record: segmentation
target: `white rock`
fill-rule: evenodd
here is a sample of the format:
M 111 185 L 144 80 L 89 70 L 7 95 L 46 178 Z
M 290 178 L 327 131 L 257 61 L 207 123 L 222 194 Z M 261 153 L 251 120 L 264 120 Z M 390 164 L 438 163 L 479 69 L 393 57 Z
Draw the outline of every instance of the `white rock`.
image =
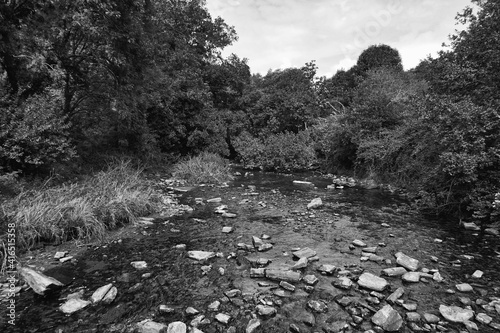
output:
M 48 290 L 59 287 L 63 286 L 64 284 L 57 280 L 51 277 L 45 275 L 32 269 L 26 267 L 18 266 L 17 269 L 18 272 L 33 290 L 36 293 L 42 295 Z
M 418 272 L 407 272 L 409 273 L 405 273 L 402 277 L 402 280 L 408 282 L 415 283 L 419 282 L 420 278 L 420 273 Z
M 251 319 L 247 325 L 245 332 L 246 333 L 253 333 L 261 324 L 260 320 L 255 318 L 253 319 Z
M 101 301 L 111 288 L 114 285 L 111 283 L 104 286 L 98 288 L 92 295 L 90 299 L 92 303 L 96 303 Z
M 87 306 L 92 303 L 90 301 L 86 301 L 79 298 L 70 298 L 72 299 L 68 299 L 65 303 L 61 305 L 59 309 L 64 313 L 67 314 L 71 314 L 86 307 Z
M 189 258 L 194 259 L 199 261 L 206 260 L 211 259 L 209 258 L 214 258 L 216 254 L 214 252 L 204 251 L 188 251 L 187 253 Z
M 382 270 L 382 274 L 389 276 L 401 276 L 408 272 L 407 271 L 404 267 L 393 267 L 391 268 L 387 268 Z
M 168 325 L 167 329 L 167 333 L 186 333 L 187 329 L 187 325 L 182 322 L 178 321 L 177 322 L 173 322 Z
M 307 247 L 296 251 L 294 251 L 292 253 L 293 255 L 298 258 L 309 258 L 313 257 L 317 255 L 317 252 Z
M 146 319 L 136 324 L 136 327 L 140 333 L 159 333 L 159 332 L 167 327 L 167 325 L 160 323 L 155 322 L 150 320 L 151 319 Z
M 351 243 L 354 245 L 358 247 L 366 247 L 367 245 L 367 244 L 360 240 L 356 239 Z
M 401 252 L 399 252 L 395 254 L 396 260 L 397 263 L 402 266 L 411 271 L 416 271 L 418 268 L 419 261 L 415 259 L 408 256 Z
M 142 270 L 147 268 L 147 263 L 144 261 L 134 261 L 132 262 L 131 263 L 131 264 L 134 268 L 138 270 Z
M 224 324 L 228 324 L 231 318 L 229 315 L 222 313 L 218 313 L 215 317 L 216 320 Z
M 106 294 L 102 300 L 103 303 L 105 304 L 109 304 L 112 302 L 113 302 L 117 295 L 118 291 L 116 287 L 114 285 Z
M 66 256 L 67 252 L 65 251 L 58 251 L 60 252 L 56 252 L 54 256 L 54 259 L 60 259 Z
M 231 233 L 233 230 L 233 228 L 229 226 L 225 226 L 227 227 L 223 227 L 222 230 L 223 233 Z
M 304 181 L 294 180 L 293 183 L 295 185 L 302 185 L 314 187 L 314 184 L 310 182 L 306 181 Z
M 493 319 L 493 318 L 484 313 L 478 313 L 475 318 L 476 318 L 477 321 L 487 325 L 490 324 Z
M 450 321 L 455 322 L 463 322 L 467 321 L 473 317 L 474 316 L 474 312 L 472 310 L 466 309 L 461 308 L 457 306 L 452 306 L 440 305 L 439 310 L 439 311 L 444 318 Z
M 323 203 L 321 199 L 322 198 L 315 198 L 307 205 L 307 209 L 316 209 L 321 207 L 322 205 L 323 207 Z
M 216 198 L 212 198 L 207 200 L 207 202 L 212 203 L 218 203 L 222 201 L 222 198 L 218 197 Z
M 401 327 L 403 323 L 403 320 L 399 313 L 395 310 L 389 305 L 385 305 L 384 307 L 377 312 L 375 314 L 371 319 L 374 324 L 382 327 L 386 331 L 391 332 L 398 331 Z
M 308 263 L 308 259 L 304 257 L 303 257 L 299 259 L 291 269 L 294 270 L 305 268 L 307 267 Z
M 480 278 L 482 277 L 484 273 L 482 271 L 478 270 L 476 270 L 472 275 L 473 278 Z
M 384 279 L 367 272 L 365 272 L 359 277 L 358 281 L 357 281 L 359 285 L 365 288 L 377 291 L 382 291 L 388 286 L 388 282 Z
M 463 284 L 457 284 L 456 286 L 457 290 L 458 290 L 462 292 L 469 292 L 473 291 L 473 290 L 472 286 L 466 283 L 461 283 Z

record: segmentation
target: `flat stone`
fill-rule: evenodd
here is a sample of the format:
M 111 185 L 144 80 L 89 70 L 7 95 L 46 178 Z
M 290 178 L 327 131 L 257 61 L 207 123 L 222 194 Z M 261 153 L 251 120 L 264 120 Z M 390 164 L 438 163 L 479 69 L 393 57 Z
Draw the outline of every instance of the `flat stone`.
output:
M 295 291 L 295 286 L 285 281 L 281 281 L 279 285 L 283 288 L 289 291 Z
M 380 326 L 386 331 L 391 332 L 398 331 L 401 327 L 403 323 L 403 320 L 399 313 L 395 310 L 389 305 L 385 305 L 383 308 L 376 312 L 374 316 L 371 319 L 374 324 Z
M 293 183 L 295 185 L 303 186 L 307 186 L 314 187 L 314 184 L 312 182 L 304 181 L 294 180 Z
M 251 268 L 250 271 L 250 277 L 255 278 L 260 278 L 265 277 L 266 269 L 264 268 Z
M 392 294 L 388 296 L 386 300 L 390 303 L 394 303 L 403 295 L 405 291 L 403 287 L 399 287 L 401 288 L 397 288 Z
M 327 312 L 328 310 L 328 308 L 326 304 L 320 301 L 312 300 L 310 300 L 307 304 L 308 307 L 315 312 L 320 313 Z
M 363 252 L 372 253 L 376 253 L 377 249 L 377 247 L 365 247 L 364 249 L 363 247 Z
M 252 242 L 254 246 L 255 247 L 257 248 L 265 244 L 261 238 L 254 236 L 252 236 Z
M 270 306 L 261 305 L 257 305 L 256 308 L 257 313 L 262 316 L 271 316 L 276 314 L 277 312 L 277 311 L 274 307 Z
M 246 328 L 245 333 L 254 333 L 257 328 L 261 326 L 261 323 L 259 319 L 254 318 L 249 321 Z
M 421 319 L 421 317 L 419 313 L 415 312 L 409 312 L 407 313 L 406 314 L 407 320 L 410 322 L 419 322 Z
M 457 284 L 456 286 L 457 290 L 461 291 L 462 292 L 472 292 L 473 290 L 472 286 L 466 283 L 461 283 L 463 284 Z
M 192 307 L 187 307 L 185 311 L 188 315 L 195 315 L 199 313 L 200 312 L 196 309 Z
M 317 283 L 318 282 L 318 278 L 314 275 L 310 274 L 303 277 L 303 281 L 307 284 L 309 285 L 313 285 Z
M 331 275 L 336 271 L 339 269 L 334 265 L 328 264 L 322 264 L 321 266 L 317 268 L 318 271 L 324 274 Z
M 216 198 L 212 198 L 207 200 L 208 203 L 218 203 L 222 201 L 222 198 L 218 197 Z
M 282 270 L 267 269 L 265 273 L 265 275 L 268 279 L 281 281 L 294 282 L 299 282 L 301 277 L 299 272 L 290 271 Z
M 269 250 L 273 248 L 273 245 L 269 243 L 266 243 L 258 247 L 257 251 L 262 252 L 268 251 Z
M 118 291 L 116 287 L 114 286 L 109 289 L 109 290 L 102 299 L 102 303 L 107 304 L 111 304 L 109 303 L 113 302 L 117 295 Z
M 189 258 L 200 261 L 207 260 L 216 256 L 215 252 L 203 251 L 188 251 L 187 254 Z
M 480 231 L 480 227 L 473 222 L 467 223 L 469 222 L 462 222 L 464 229 L 469 230 L 476 231 Z
M 317 252 L 307 247 L 296 251 L 293 251 L 292 254 L 296 257 L 300 259 L 303 258 L 308 258 L 313 257 L 317 255 Z
M 59 251 L 55 253 L 54 258 L 55 259 L 60 259 L 66 256 L 67 252 L 65 251 Z
M 335 287 L 346 290 L 350 289 L 353 285 L 353 282 L 348 277 L 342 276 L 332 281 L 332 283 Z
M 352 240 L 352 244 L 358 247 L 366 247 L 367 245 L 367 244 L 360 240 L 356 239 L 353 242 Z
M 215 317 L 215 319 L 221 323 L 226 324 L 228 324 L 231 319 L 231 316 L 227 314 L 222 313 L 218 313 Z
M 59 308 L 63 313 L 67 314 L 71 314 L 84 308 L 90 304 L 92 303 L 89 301 L 83 300 L 79 298 L 72 298 L 67 300 L 64 304 L 62 304 Z
M 217 300 L 213 302 L 208 305 L 208 310 L 211 311 L 215 312 L 219 310 L 220 304 L 221 304 L 220 301 Z
M 480 270 L 476 270 L 472 275 L 473 278 L 480 278 L 482 277 L 484 273 Z
M 148 267 L 146 262 L 144 261 L 134 261 L 130 263 L 135 269 L 140 270 L 146 269 Z
M 440 305 L 439 310 L 440 314 L 446 319 L 449 321 L 454 322 L 463 322 L 467 321 L 473 317 L 474 316 L 474 312 L 472 310 L 466 309 L 461 308 L 457 306 L 452 306 Z
M 223 212 L 221 216 L 227 218 L 236 218 L 237 216 L 237 214 L 228 212 Z
M 239 289 L 234 289 L 227 291 L 224 293 L 227 297 L 231 298 L 241 295 L 241 290 Z
M 396 263 L 411 271 L 415 271 L 418 269 L 419 261 L 415 259 L 408 256 L 401 252 L 399 252 L 395 254 L 396 259 Z
M 167 325 L 160 323 L 155 322 L 148 319 L 147 319 L 135 324 L 136 327 L 139 333 L 158 333 L 167 328 Z M 169 333 L 173 333 L 177 331 L 168 331 Z M 187 332 L 185 331 L 185 329 L 183 333 Z
M 101 301 L 111 288 L 113 285 L 114 284 L 110 283 L 106 285 L 98 288 L 92 295 L 90 298 L 90 300 L 92 303 L 96 303 Z
M 377 291 L 382 291 L 388 286 L 388 282 L 384 279 L 367 272 L 365 272 L 359 277 L 358 281 L 357 281 L 359 285 L 365 288 Z
M 44 295 L 48 291 L 62 287 L 65 285 L 56 279 L 34 270 L 27 267 L 18 266 L 17 270 L 18 272 L 32 289 L 36 293 L 40 295 Z
M 412 312 L 417 310 L 417 304 L 415 303 L 403 303 L 402 306 L 408 311 Z
M 205 318 L 205 316 L 203 315 L 199 315 L 193 319 L 190 323 L 190 324 L 192 327 L 196 327 L 200 326 L 203 321 Z M 189 332 L 192 333 L 194 332 Z
M 301 257 L 294 265 L 291 269 L 294 270 L 303 269 L 301 268 L 306 268 L 308 265 L 308 259 L 305 257 Z
M 186 333 L 187 329 L 187 325 L 182 322 L 178 321 L 177 322 L 173 322 L 168 325 L 167 329 L 167 333 Z
M 433 324 L 434 323 L 438 323 L 440 321 L 440 317 L 437 316 L 433 314 L 428 313 L 424 313 L 423 316 L 426 322 L 429 323 Z
M 408 272 L 403 275 L 402 276 L 402 280 L 406 282 L 414 283 L 418 283 L 420 279 L 420 273 L 418 272 Z
M 492 322 L 493 318 L 484 313 L 478 313 L 475 318 L 477 321 L 482 323 L 486 325 L 490 324 Z
M 382 270 L 382 274 L 388 276 L 392 277 L 395 276 L 401 276 L 408 272 L 407 271 L 404 267 L 393 267 L 391 268 L 387 268 Z
M 319 208 L 323 206 L 323 203 L 321 198 L 315 198 L 307 205 L 307 209 L 315 209 Z
M 233 231 L 233 227 L 227 226 L 222 228 L 222 233 L 231 233 Z

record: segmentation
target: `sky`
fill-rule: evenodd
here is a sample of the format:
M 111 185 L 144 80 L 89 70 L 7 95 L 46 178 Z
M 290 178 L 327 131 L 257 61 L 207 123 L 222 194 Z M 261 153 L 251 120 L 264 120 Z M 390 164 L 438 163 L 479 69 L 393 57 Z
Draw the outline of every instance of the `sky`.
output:
M 252 73 L 266 74 L 270 69 L 274 70 L 293 67 L 301 67 L 307 62 L 315 60 L 318 67 L 318 75 L 330 77 L 340 69 L 348 69 L 354 65 L 361 52 L 371 45 L 384 44 L 391 46 L 400 52 L 405 70 L 413 68 L 429 55 L 434 56 L 442 49 L 443 42 L 448 42 L 448 36 L 463 27 L 456 25 L 455 15 L 467 6 L 471 4 L 470 0 L 206 0 L 207 8 L 213 18 L 220 16 L 229 25 L 235 27 L 239 40 L 223 50 L 223 55 L 227 56 L 233 53 L 242 58 L 247 58 Z

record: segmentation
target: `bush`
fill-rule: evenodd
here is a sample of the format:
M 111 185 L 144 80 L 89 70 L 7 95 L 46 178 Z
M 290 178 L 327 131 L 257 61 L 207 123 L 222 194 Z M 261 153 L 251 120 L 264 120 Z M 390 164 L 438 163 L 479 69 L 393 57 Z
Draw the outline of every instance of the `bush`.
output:
M 31 248 L 41 241 L 57 243 L 72 239 L 88 240 L 95 236 L 99 237 L 103 235 L 106 229 L 110 229 L 134 221 L 137 217 L 149 214 L 159 209 L 160 201 L 142 177 L 140 170 L 134 169 L 125 161 L 80 182 L 68 184 L 52 188 L 27 191 L 23 192 L 13 199 L 6 202 L 2 213 L 0 231 L 4 231 L 8 220 L 16 223 L 17 235 L 17 245 L 20 250 Z
M 177 178 L 183 179 L 193 184 L 200 183 L 220 183 L 228 181 L 232 179 L 231 171 L 227 161 L 218 155 L 213 153 L 204 152 L 199 155 L 177 163 L 173 168 L 173 176 Z
M 301 131 L 297 133 L 288 132 L 277 134 L 273 134 L 261 140 L 254 138 L 247 134 L 241 135 L 235 140 L 234 146 L 242 161 L 246 167 L 260 167 L 264 169 L 281 171 L 304 170 L 312 168 L 317 161 L 314 149 L 314 144 L 309 131 Z

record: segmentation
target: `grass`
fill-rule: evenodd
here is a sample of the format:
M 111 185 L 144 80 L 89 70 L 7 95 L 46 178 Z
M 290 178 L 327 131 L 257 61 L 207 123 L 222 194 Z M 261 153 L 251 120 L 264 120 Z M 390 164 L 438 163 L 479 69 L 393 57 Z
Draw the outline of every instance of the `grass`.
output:
M 79 182 L 67 184 L 51 188 L 23 191 L 15 197 L 5 201 L 0 212 L 0 245 L 5 239 L 6 224 L 13 221 L 16 225 L 16 239 L 18 252 L 34 247 L 41 241 L 56 244 L 72 239 L 87 240 L 104 236 L 105 231 L 132 222 L 138 217 L 146 215 L 159 210 L 160 200 L 146 181 L 141 175 L 141 171 L 131 167 L 129 162 L 120 162 L 98 173 Z
M 173 168 L 173 177 L 183 179 L 192 184 L 205 183 L 209 183 L 214 184 L 226 182 L 233 178 L 228 162 L 217 154 L 203 152 L 199 155 L 175 164 Z

